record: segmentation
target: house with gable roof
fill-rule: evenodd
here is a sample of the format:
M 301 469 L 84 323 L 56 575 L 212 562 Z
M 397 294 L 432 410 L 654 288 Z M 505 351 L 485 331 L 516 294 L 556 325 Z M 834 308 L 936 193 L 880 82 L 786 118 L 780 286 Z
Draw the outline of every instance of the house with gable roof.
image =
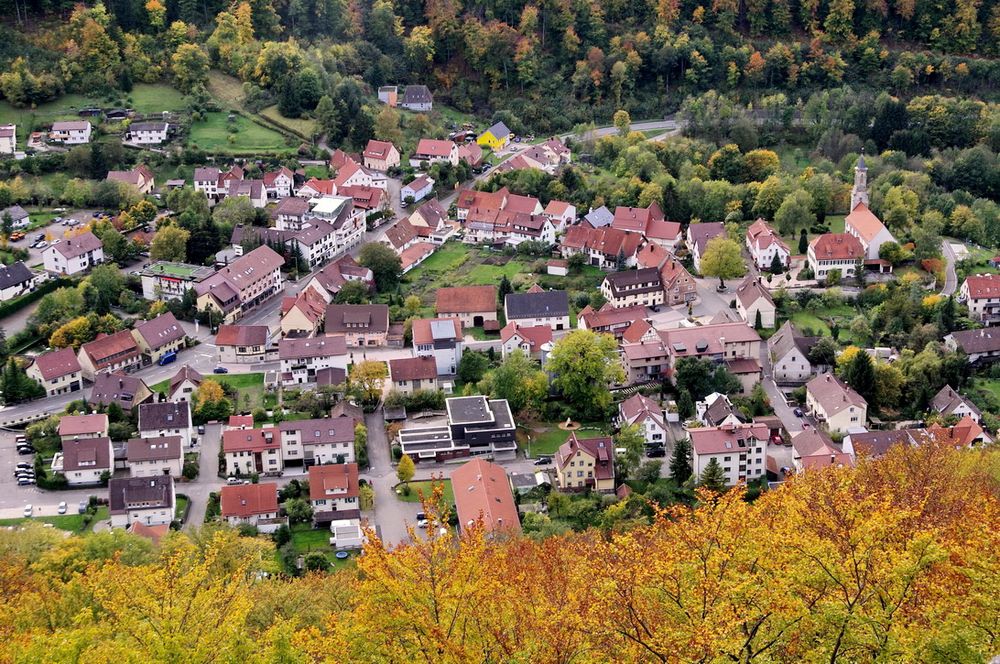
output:
M 81 365 L 71 346 L 37 356 L 26 369 L 26 374 L 45 389 L 47 396 L 53 396 L 81 389 L 83 378 Z
M 571 432 L 566 442 L 561 445 L 554 458 L 554 464 L 556 476 L 556 486 L 563 491 L 583 491 L 588 489 L 603 493 L 613 493 L 615 488 L 615 464 L 614 443 L 611 437 L 583 439 L 578 438 L 575 432 Z
M 786 321 L 775 334 L 770 337 L 767 342 L 770 359 L 772 366 L 772 376 L 778 385 L 801 385 L 811 379 L 817 368 L 813 366 L 809 358 L 810 349 L 819 341 L 821 337 L 808 337 L 803 335 L 791 321 Z
M 751 274 L 746 277 L 736 290 L 736 311 L 751 328 L 755 326 L 758 314 L 759 314 L 762 328 L 775 328 L 776 314 L 776 306 L 768 289 L 764 288 L 757 276 Z
M 618 421 L 620 426 L 629 425 L 634 425 L 638 427 L 644 438 L 646 445 L 653 446 L 653 445 L 662 446 L 668 440 L 667 435 L 668 426 L 664 414 L 664 410 L 656 401 L 640 393 L 636 393 L 619 404 L 618 409 Z
M 830 432 L 846 432 L 853 428 L 864 427 L 867 421 L 867 402 L 863 397 L 834 375 L 827 373 L 814 378 L 806 384 L 806 405 L 809 413 L 825 425 Z
M 500 341 L 502 358 L 506 359 L 516 350 L 523 352 L 526 356 L 539 362 L 544 365 L 553 346 L 553 332 L 551 327 L 547 325 L 534 326 L 530 325 L 521 325 L 514 321 L 510 321 L 501 331 Z
M 969 417 L 977 424 L 981 422 L 982 413 L 976 405 L 953 389 L 950 385 L 945 385 L 934 397 L 931 401 L 931 410 L 944 416 L 954 416 L 960 418 Z
M 788 246 L 781 238 L 776 231 L 767 224 L 764 220 L 759 218 L 748 228 L 745 237 L 746 245 L 756 267 L 761 271 L 770 270 L 776 255 L 783 268 L 787 270 L 790 265 L 791 252 Z
M 981 274 L 979 275 L 971 275 L 962 283 L 959 293 L 959 300 L 965 303 L 972 318 L 987 326 L 1000 324 L 1000 274 Z
M 693 471 L 695 476 L 700 476 L 713 459 L 721 466 L 725 475 L 727 486 L 734 486 L 742 482 L 747 482 L 766 476 L 766 451 L 769 434 L 768 426 L 757 423 L 741 423 L 712 427 L 695 428 L 688 431 L 693 454 Z
M 414 355 L 418 357 L 429 356 L 435 359 L 438 376 L 454 375 L 457 371 L 463 352 L 463 343 L 462 324 L 458 318 L 433 318 L 431 319 L 413 319 L 412 324 L 412 338 Z

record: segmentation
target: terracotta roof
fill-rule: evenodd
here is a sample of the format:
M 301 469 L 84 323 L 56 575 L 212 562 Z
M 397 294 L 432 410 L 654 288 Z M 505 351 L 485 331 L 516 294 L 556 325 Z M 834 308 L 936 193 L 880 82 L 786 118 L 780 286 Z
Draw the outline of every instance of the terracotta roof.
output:
M 642 305 L 636 305 L 628 307 L 616 308 L 609 303 L 597 311 L 590 311 L 582 310 L 578 317 L 584 319 L 585 329 L 600 330 L 609 329 L 616 326 L 625 327 L 637 320 L 645 319 L 648 314 L 646 307 Z
M 398 253 L 403 247 L 415 240 L 417 233 L 415 228 L 410 222 L 408 218 L 403 218 L 385 231 L 384 237 Z
M 147 321 L 138 322 L 134 328 L 150 347 L 154 350 L 175 342 L 184 338 L 186 333 L 172 312 L 167 312 Z
M 431 319 L 414 319 L 411 324 L 413 345 L 429 345 L 437 341 L 459 341 L 463 338 L 461 324 L 457 318 L 435 318 Z
M 642 234 L 630 233 L 617 229 L 604 227 L 595 229 L 580 225 L 570 227 L 563 238 L 562 246 L 577 249 L 588 249 L 612 257 L 623 255 L 627 258 L 635 255 L 643 241 Z
M 437 247 L 432 243 L 420 241 L 415 243 L 400 253 L 401 269 L 408 270 L 410 266 L 416 264 L 426 257 L 435 252 Z
M 1000 298 L 1000 274 L 986 274 L 982 275 L 974 275 L 967 278 L 965 283 L 971 299 L 992 298 Z
M 885 227 L 878 217 L 872 213 L 864 202 L 859 202 L 849 214 L 845 218 L 845 228 L 853 227 L 866 243 L 870 243 Z
M 823 408 L 828 418 L 851 406 L 861 408 L 868 407 L 865 399 L 834 375 L 827 373 L 814 378 L 806 384 L 806 389 Z
M 860 241 L 852 235 L 845 233 L 827 233 L 816 238 L 809 244 L 817 260 L 839 260 L 862 259 L 866 254 Z
M 484 312 L 495 313 L 497 309 L 497 291 L 495 286 L 489 285 L 485 286 L 475 286 L 449 287 L 438 289 L 436 296 L 436 310 L 439 315 L 446 313 L 477 313 Z
M 250 429 L 254 428 L 254 421 L 252 415 L 232 415 L 228 418 L 227 427 L 235 429 Z
M 286 216 L 301 217 L 309 212 L 310 208 L 308 200 L 298 197 L 293 196 L 284 198 L 279 201 L 274 211 L 274 216 Z
M 305 289 L 299 293 L 297 297 L 291 297 L 283 298 L 281 309 L 281 314 L 283 318 L 291 309 L 296 309 L 300 312 L 311 322 L 315 325 L 322 319 L 325 314 L 327 304 L 325 299 L 313 289 Z
M 382 203 L 385 196 L 385 190 L 376 187 L 363 185 L 349 185 L 338 188 L 338 193 L 344 196 L 348 196 L 352 198 L 354 207 L 366 210 L 373 210 L 378 208 Z
M 89 356 L 95 367 L 99 370 L 109 363 L 127 356 L 139 356 L 140 350 L 130 330 L 122 330 L 113 334 L 100 336 L 93 341 L 81 346 L 81 351 Z
M 655 220 L 663 221 L 663 216 L 658 206 L 651 204 L 646 208 L 637 208 L 620 206 L 615 209 L 613 222 L 611 227 L 629 232 L 635 232 L 644 233 L 651 222 Z
M 222 517 L 248 518 L 255 515 L 278 513 L 278 484 L 265 482 L 257 484 L 222 486 L 220 500 Z
M 110 439 L 106 437 L 65 441 L 62 443 L 63 463 L 63 472 L 82 470 L 111 470 L 113 463 L 113 453 Z
M 284 264 L 284 260 L 277 252 L 263 244 L 237 259 L 229 265 L 222 268 L 213 275 L 195 286 L 196 293 L 202 295 L 213 290 L 224 283 L 230 287 L 237 294 L 257 283 L 262 279 L 267 279 Z
M 518 512 L 505 469 L 500 466 L 481 459 L 474 459 L 453 470 L 451 474 L 451 482 L 455 500 L 456 510 L 460 528 L 467 528 L 480 521 L 486 532 L 505 531 L 520 532 Z
M 105 414 L 93 414 L 89 415 L 68 415 L 61 417 L 57 431 L 60 437 L 99 433 L 106 434 L 109 425 L 108 416 Z
M 133 521 L 127 530 L 130 534 L 143 537 L 152 541 L 156 546 L 162 538 L 170 532 L 170 528 L 169 524 L 152 525 L 146 525 L 139 521 Z
M 562 444 L 558 450 L 554 460 L 559 469 L 565 469 L 570 460 L 579 450 L 595 459 L 594 470 L 594 479 L 599 480 L 614 479 L 614 443 L 611 437 L 601 437 L 586 439 L 579 439 L 575 432 L 571 432 L 566 442 Z
M 436 359 L 432 356 L 420 356 L 411 358 L 397 358 L 388 360 L 390 380 L 396 382 L 418 380 L 433 380 L 437 378 Z
M 34 363 L 38 368 L 44 380 L 48 381 L 76 372 L 80 372 L 81 368 L 77 357 L 72 348 L 67 347 L 62 349 L 43 354 L 35 358 Z
M 782 248 L 786 253 L 790 253 L 789 247 L 771 227 L 762 219 L 757 219 L 748 229 L 746 233 L 746 237 L 749 243 L 755 246 L 760 250 L 775 244 Z
M 256 429 L 230 429 L 223 432 L 223 452 L 238 452 L 242 451 L 259 452 L 270 450 L 281 449 L 281 436 L 278 428 L 273 426 Z
M 571 206 L 571 204 L 567 202 L 555 200 L 550 200 L 544 210 L 544 214 L 555 217 L 556 216 L 562 216 Z
M 391 142 L 381 141 L 370 139 L 362 153 L 363 157 L 383 160 L 387 158 L 394 147 Z
M 310 499 L 314 501 L 329 499 L 355 498 L 359 496 L 358 467 L 356 463 L 349 464 L 315 465 L 309 467 L 308 472 Z
M 515 213 L 533 214 L 540 205 L 540 203 L 537 198 L 533 197 L 514 194 L 510 194 L 507 198 L 502 210 Z
M 762 299 L 772 306 L 774 306 L 773 300 L 769 291 L 763 287 L 755 275 L 749 274 L 737 288 L 736 295 L 745 308 L 751 307 L 757 300 Z M 747 321 L 752 324 L 753 321 Z
M 483 156 L 483 152 L 481 147 L 475 143 L 466 143 L 466 144 L 459 146 L 459 159 L 464 160 L 472 166 L 477 166 L 482 160 Z
M 654 329 L 650 323 L 643 319 L 639 319 L 632 322 L 625 330 L 622 334 L 622 342 L 627 343 L 639 343 L 646 335 L 649 331 Z
M 687 328 L 678 328 L 659 331 L 660 335 L 666 345 L 670 347 L 672 355 L 679 357 L 696 356 L 707 354 L 720 354 L 724 352 L 723 339 L 727 343 L 760 341 L 760 335 L 743 321 L 730 323 L 725 323 Z
M 141 461 L 181 459 L 182 455 L 182 438 L 178 436 L 164 436 L 162 437 L 135 438 L 128 440 L 127 453 L 127 459 L 129 463 Z
M 726 425 L 719 427 L 709 427 L 690 429 L 688 433 L 691 440 L 692 447 L 696 455 L 735 453 L 751 448 L 755 440 L 766 442 L 769 437 L 769 429 L 764 425 L 753 423 L 734 425 Z
M 546 325 L 536 326 L 521 326 L 511 320 L 501 331 L 501 342 L 505 343 L 516 335 L 523 341 L 528 343 L 531 353 L 537 353 L 542 345 L 553 342 L 553 332 L 551 327 Z
M 204 377 L 197 371 L 193 369 L 188 365 L 184 365 L 170 380 L 170 393 L 171 395 L 178 385 L 186 380 L 190 381 L 196 386 L 200 385 Z
M 414 219 L 423 220 L 424 224 L 435 229 L 439 227 L 447 218 L 447 211 L 443 206 L 438 199 L 434 198 L 423 203 L 410 215 L 411 223 L 414 223 Z
M 455 147 L 455 143 L 448 140 L 420 139 L 413 156 L 448 157 Z
M 320 195 L 333 195 L 336 188 L 333 179 L 325 179 L 311 178 L 303 185 L 303 189 L 308 188 Z
M 269 331 L 269 327 L 262 325 L 220 325 L 216 337 L 216 346 L 266 346 Z
M 641 394 L 637 393 L 619 404 L 619 411 L 621 415 L 629 424 L 633 424 L 651 419 L 662 428 L 667 428 L 663 418 L 663 410 L 653 399 Z

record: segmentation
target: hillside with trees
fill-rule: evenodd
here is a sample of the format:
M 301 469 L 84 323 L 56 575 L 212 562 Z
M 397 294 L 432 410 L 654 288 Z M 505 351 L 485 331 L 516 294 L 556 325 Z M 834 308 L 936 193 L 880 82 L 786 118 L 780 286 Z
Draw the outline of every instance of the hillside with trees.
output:
M 897 445 L 882 460 L 806 474 L 747 503 L 737 490 L 721 496 L 702 492 L 698 506 L 656 512 L 632 529 L 621 529 L 610 516 L 607 527 L 541 539 L 493 540 L 474 528 L 457 542 L 451 537 L 422 538 L 391 551 L 374 542 L 351 570 L 289 578 L 276 573 L 273 544 L 224 527 L 168 536 L 155 547 L 148 540 L 119 531 L 67 537 L 42 527 L 0 534 L 0 660 L 24 662 L 117 661 L 168 662 L 554 662 L 736 661 L 741 662 L 981 662 L 996 654 L 1000 603 L 1000 456 L 994 450 L 958 451 L 931 444 L 912 450 Z

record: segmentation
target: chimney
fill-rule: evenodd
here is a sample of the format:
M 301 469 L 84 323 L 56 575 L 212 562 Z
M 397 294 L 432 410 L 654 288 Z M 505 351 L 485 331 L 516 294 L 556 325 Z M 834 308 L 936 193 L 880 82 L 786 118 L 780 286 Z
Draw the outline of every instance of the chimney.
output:
M 831 464 L 835 464 L 836 462 L 836 455 L 832 453 L 831 454 L 830 456 Z

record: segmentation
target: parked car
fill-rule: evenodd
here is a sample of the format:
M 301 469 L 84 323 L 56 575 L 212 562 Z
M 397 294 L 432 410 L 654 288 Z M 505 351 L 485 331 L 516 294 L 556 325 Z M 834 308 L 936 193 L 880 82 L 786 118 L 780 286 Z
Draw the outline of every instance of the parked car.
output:
M 35 450 L 32 446 L 28 445 L 29 446 L 18 446 L 17 451 L 19 455 L 27 455 L 34 454 Z
M 43 240 L 37 243 L 36 242 L 36 247 L 40 249 L 43 249 L 47 247 L 49 243 L 47 241 Z
M 66 501 L 63 501 L 59 503 L 57 511 L 60 515 L 66 514 L 67 510 L 67 505 Z
M 227 476 L 227 484 L 230 485 L 237 485 L 242 484 L 242 480 L 239 478 L 233 476 L 229 476 L 228 478 Z
M 213 369 L 213 373 L 216 374 L 228 374 L 229 372 L 228 368 L 220 366 L 218 366 Z
M 35 478 L 29 478 L 25 477 L 23 478 L 18 478 L 17 482 L 18 486 L 26 486 L 35 485 L 36 483 Z
M 35 236 L 35 241 L 37 242 L 44 241 L 45 239 L 45 235 L 44 233 L 40 233 Z
M 23 513 L 25 518 L 31 517 L 33 514 L 33 505 L 31 504 L 27 504 L 24 508 Z
M 197 431 L 199 435 L 204 435 L 205 433 L 205 425 L 200 425 L 197 427 Z
M 79 514 L 83 514 L 87 511 L 88 503 L 87 501 L 80 501 L 78 505 L 78 512 Z
M 16 468 L 20 470 L 30 470 L 33 468 L 32 464 L 25 462 L 18 462 L 20 463 L 16 464 Z
M 664 447 L 661 446 L 648 449 L 646 453 L 647 457 L 651 458 L 662 457 L 666 457 L 666 452 Z
M 163 366 L 171 363 L 177 360 L 177 354 L 174 350 L 166 353 L 159 359 L 158 364 L 159 366 Z
M 803 417 L 804 414 L 801 408 L 796 408 L 792 411 L 796 417 Z
M 420 528 L 426 528 L 428 525 L 428 521 L 425 512 L 418 512 L 416 516 L 417 526 Z
M 548 465 L 552 463 L 552 458 L 548 456 L 539 456 L 534 463 L 535 467 L 536 466 Z

